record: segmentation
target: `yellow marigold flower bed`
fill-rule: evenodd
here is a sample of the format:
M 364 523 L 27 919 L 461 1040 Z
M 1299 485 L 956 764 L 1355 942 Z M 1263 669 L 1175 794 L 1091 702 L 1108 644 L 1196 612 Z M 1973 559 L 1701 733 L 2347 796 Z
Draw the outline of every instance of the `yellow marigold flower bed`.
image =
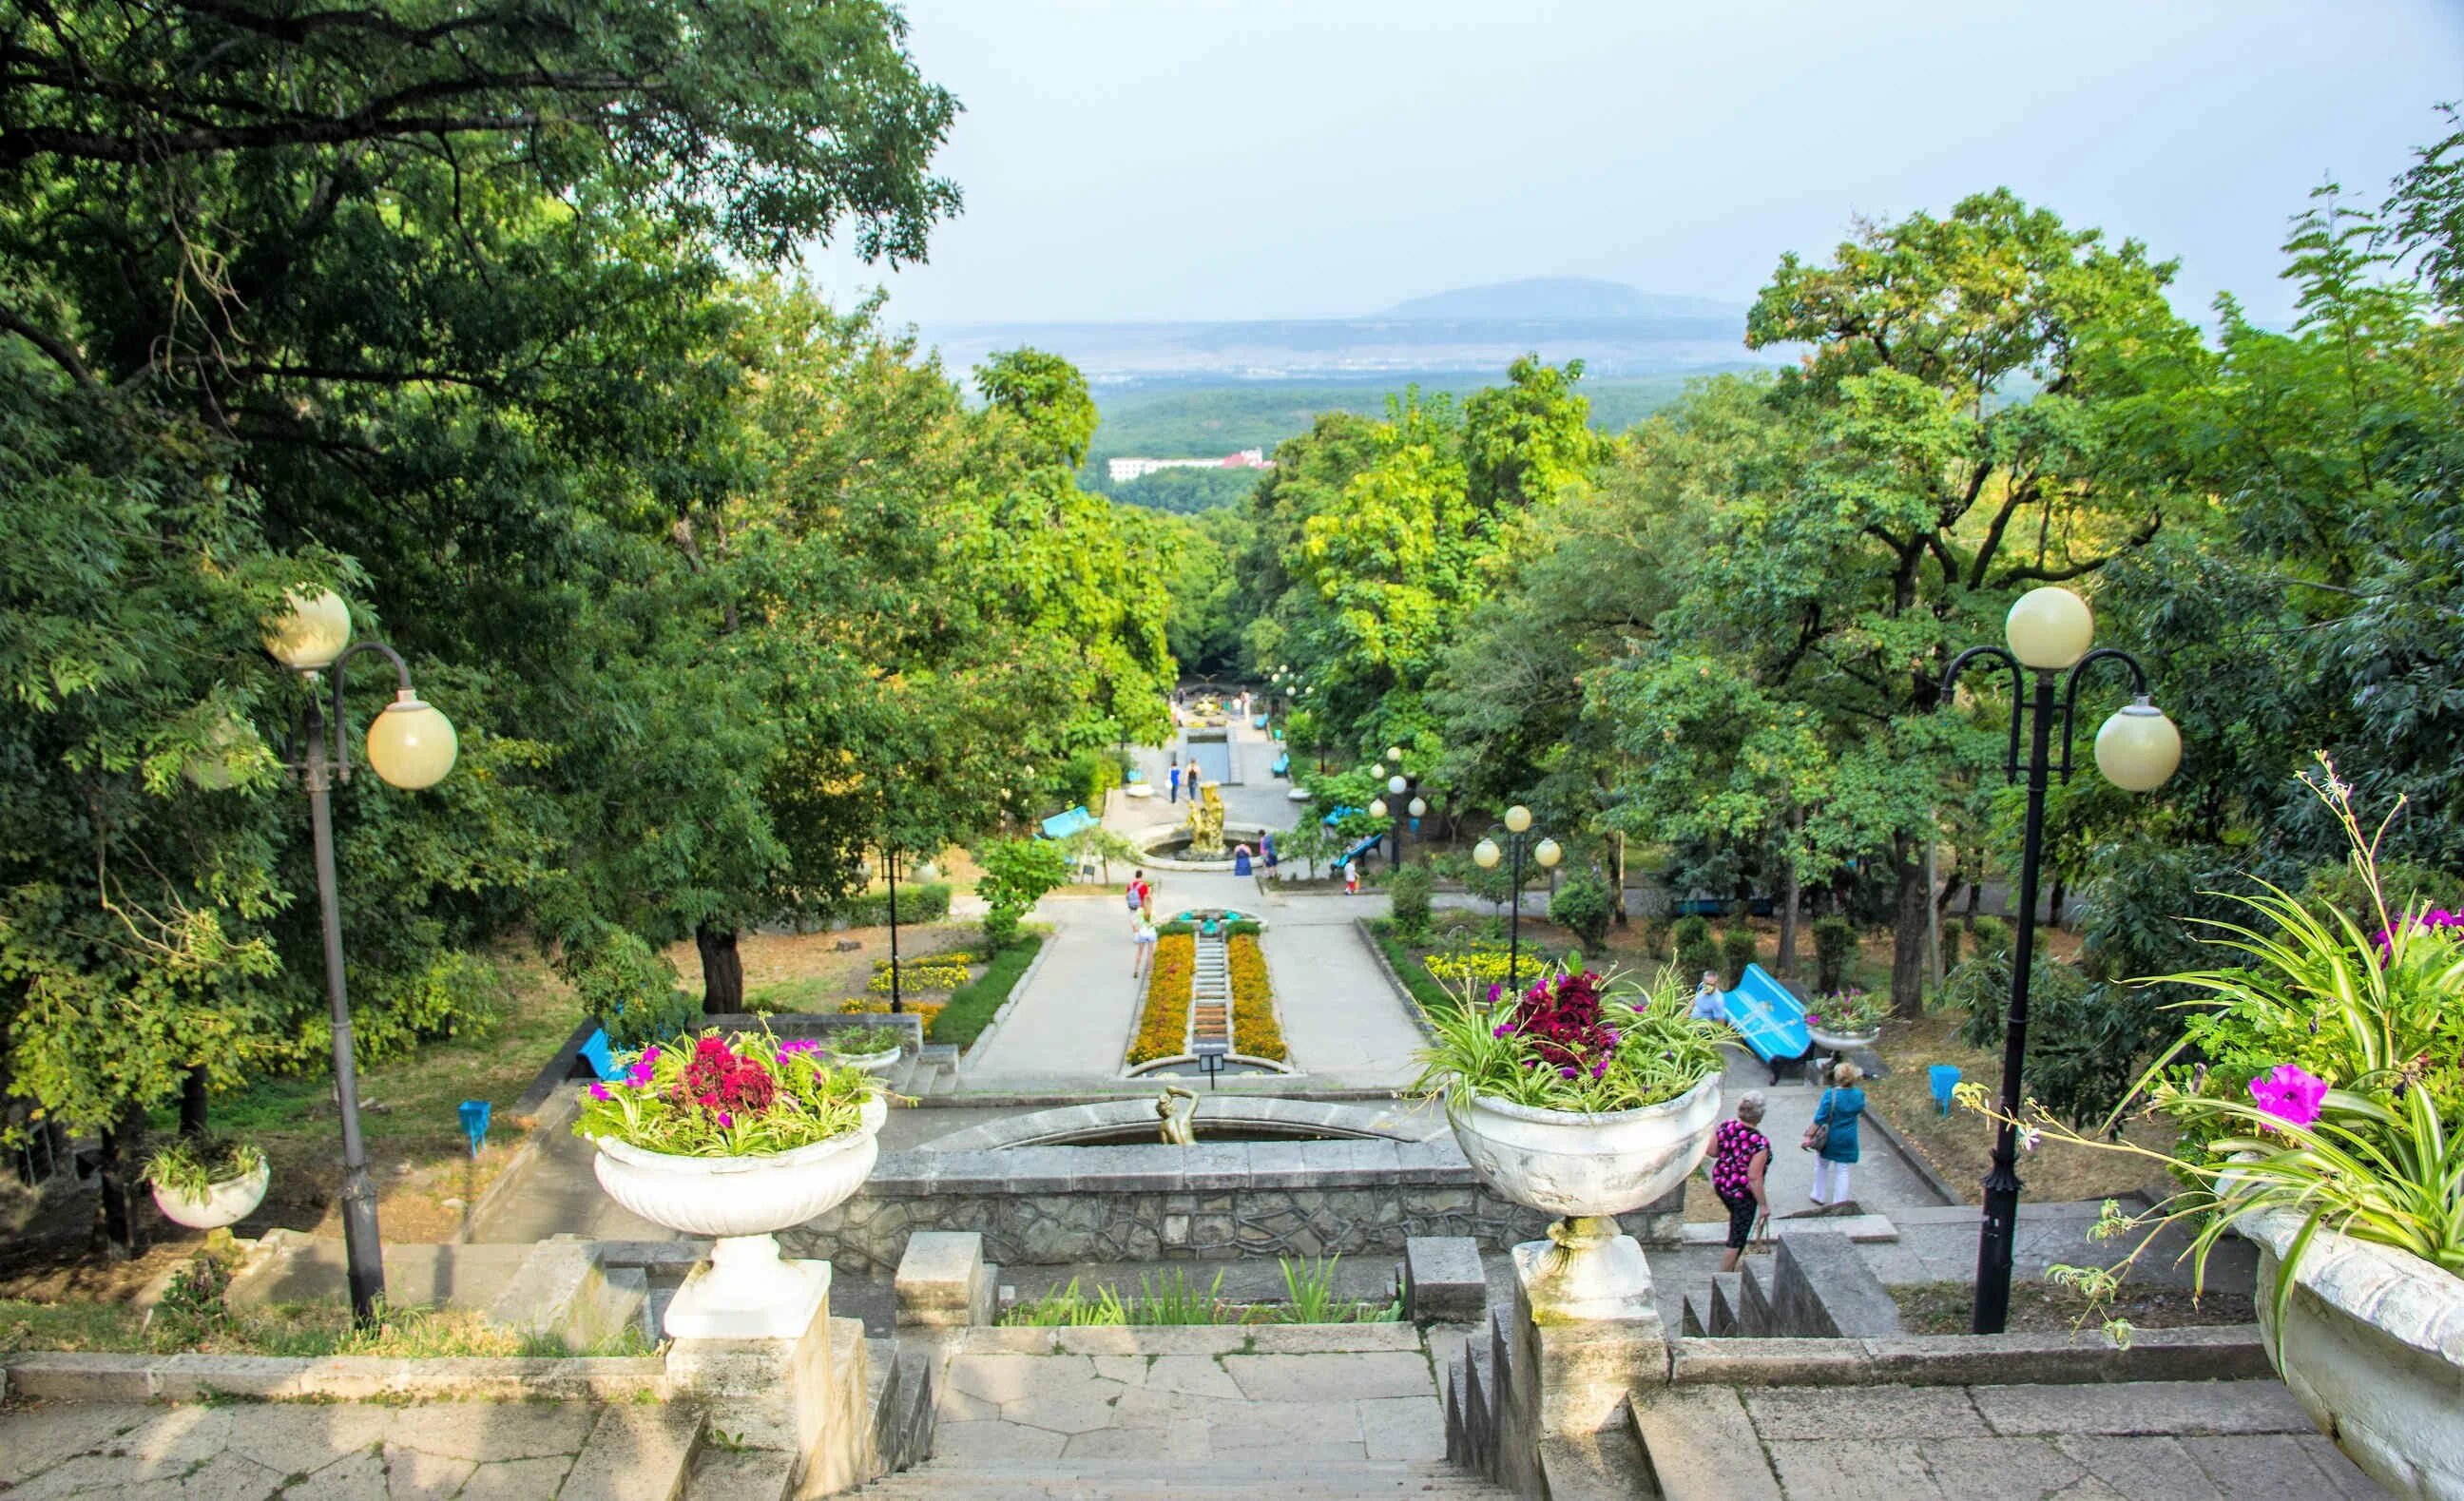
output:
M 1475 950 L 1458 955 L 1431 954 L 1422 960 L 1423 966 L 1432 977 L 1441 982 L 1452 984 L 1468 981 L 1480 986 L 1506 982 L 1509 972 L 1509 954 L 1504 951 L 1488 950 Z M 1530 956 L 1527 956 L 1527 972 L 1529 968 Z
M 1231 993 L 1235 1049 L 1242 1055 L 1280 1062 L 1288 1056 L 1273 1007 L 1271 987 L 1259 938 L 1255 935 L 1237 934 L 1228 938 L 1228 969 Z
M 1127 1057 L 1133 1066 L 1176 1056 L 1185 1051 L 1188 1011 L 1194 978 L 1195 937 L 1188 934 L 1166 934 L 1158 938 L 1151 963 L 1145 1006 L 1138 1030 Z
M 943 963 L 901 963 L 897 972 L 901 993 L 912 990 L 941 991 L 954 990 L 967 983 L 971 974 L 966 965 Z M 891 973 L 885 965 L 869 978 L 867 988 L 870 992 L 888 994 L 891 987 Z
M 924 1037 L 928 1041 L 932 1039 L 935 1022 L 943 1007 L 943 1002 L 921 1002 L 907 999 L 904 1011 L 922 1018 Z M 840 1006 L 840 1014 L 890 1014 L 890 1003 L 885 999 L 870 1000 L 848 1000 Z

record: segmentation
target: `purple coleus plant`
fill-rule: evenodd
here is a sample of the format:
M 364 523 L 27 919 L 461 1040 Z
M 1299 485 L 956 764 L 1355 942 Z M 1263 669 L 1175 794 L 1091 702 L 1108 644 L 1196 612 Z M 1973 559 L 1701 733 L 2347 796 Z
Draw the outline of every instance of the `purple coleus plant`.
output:
M 1527 1061 L 1527 1067 L 1553 1069 L 1570 1079 L 1586 1073 L 1595 1078 L 1604 1074 L 1618 1041 L 1618 1031 L 1604 1019 L 1598 973 L 1588 971 L 1557 975 L 1535 983 L 1518 1000 L 1512 1012 L 1492 1030 L 1499 1037 L 1519 1036 L 1531 1043 L 1535 1056 Z

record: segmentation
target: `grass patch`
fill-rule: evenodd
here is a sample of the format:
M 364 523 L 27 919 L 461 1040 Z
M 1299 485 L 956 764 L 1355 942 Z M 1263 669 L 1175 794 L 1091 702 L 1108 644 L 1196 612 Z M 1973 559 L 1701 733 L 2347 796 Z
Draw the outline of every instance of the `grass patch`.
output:
M 1184 1269 L 1171 1269 L 1159 1274 L 1142 1273 L 1133 1293 L 1100 1284 L 1083 1291 L 1079 1279 L 1007 1310 L 998 1322 L 1010 1327 L 1075 1327 L 1138 1325 L 1233 1325 L 1399 1322 L 1402 1314 L 1400 1298 L 1383 1304 L 1336 1298 L 1331 1290 L 1337 1257 L 1316 1263 L 1279 1257 L 1290 1302 L 1242 1304 L 1221 1297 L 1221 1271 L 1203 1289 L 1193 1282 Z
M 1869 1102 L 1968 1203 L 1982 1203 L 1981 1180 L 1989 1168 L 1993 1131 L 1990 1120 L 1953 1106 L 1949 1115 L 1941 1115 L 1931 1093 L 1927 1066 L 1946 1063 L 1961 1069 L 1963 1079 L 1997 1088 L 2001 1072 L 2001 1055 L 1965 1047 L 1957 1037 L 1959 1019 L 1947 1013 L 1885 1021 L 1878 1049 L 1892 1071 L 1886 1077 L 1864 1082 Z M 2146 1190 L 2161 1198 L 2175 1189 L 2163 1171 L 2143 1158 L 2048 1141 L 2018 1163 L 2029 1200 L 2039 1203 L 2098 1200 Z M 2133 1118 L 2125 1123 L 2125 1135 L 2133 1143 L 2162 1152 L 2171 1152 L 2178 1136 L 2164 1119 Z
M 1458 1008 L 1458 998 L 1427 973 L 1413 951 L 1391 933 L 1384 918 L 1371 922 L 1373 937 L 1395 973 L 1422 1011 L 1433 1016 L 1441 1011 L 1450 1013 Z
M 1015 939 L 993 955 L 985 973 L 954 991 L 932 1025 L 932 1041 L 966 1048 L 980 1035 L 1034 960 L 1044 941 L 1043 935 L 1024 931 Z
M 2212 1290 L 2194 1301 L 2188 1288 L 2125 1284 L 2107 1311 L 2090 1319 L 2088 1302 L 2081 1291 L 2038 1280 L 2022 1280 L 2012 1285 L 2008 1331 L 2014 1333 L 2082 1333 L 2101 1337 L 2099 1326 L 2105 1315 L 2127 1319 L 2137 1330 L 2248 1324 L 2256 1318 L 2251 1295 Z M 1892 1286 L 1905 1333 L 1922 1335 L 1969 1334 L 1972 1325 L 1973 1284 L 1963 1281 Z
M 557 1336 L 496 1327 L 470 1311 L 427 1309 L 385 1310 L 372 1330 L 355 1330 L 345 1308 L 326 1306 L 276 1307 L 208 1317 L 177 1316 L 160 1312 L 151 1319 L 131 1305 L 68 1302 L 53 1304 L 0 1300 L 0 1355 L 32 1352 L 249 1355 L 305 1358 L 362 1356 L 395 1358 L 626 1356 L 650 1353 L 637 1331 L 628 1331 L 584 1350 L 572 1350 Z

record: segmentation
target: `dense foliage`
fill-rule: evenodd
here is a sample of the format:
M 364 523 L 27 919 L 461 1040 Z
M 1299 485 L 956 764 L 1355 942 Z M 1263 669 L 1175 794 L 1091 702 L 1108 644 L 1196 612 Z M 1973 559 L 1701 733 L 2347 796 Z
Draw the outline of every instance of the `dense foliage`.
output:
M 490 944 L 512 933 L 541 941 L 603 1018 L 665 1016 L 674 978 L 659 951 L 695 938 L 711 1009 L 742 1008 L 735 935 L 755 922 L 824 916 L 859 898 L 868 861 L 995 836 L 1039 815 L 1055 766 L 1161 729 L 1172 535 L 1074 483 L 1094 413 L 1077 372 L 1035 350 L 996 355 L 975 377 L 983 404 L 866 308 L 835 309 L 767 273 L 799 247 L 844 237 L 864 254 L 912 260 L 958 196 L 930 166 L 957 105 L 919 75 L 887 5 L 624 0 L 590 8 L 477 5 L 450 15 L 403 0 L 311 13 L 271 0 L 58 8 L 0 1 L 12 75 L 0 101 L 0 445 L 12 540 L 0 571 L 0 1034 L 1 1130 L 40 1118 L 105 1133 L 106 1217 L 123 1247 L 134 1137 L 147 1110 L 181 1096 L 194 1114 L 256 1072 L 315 1065 L 328 1042 L 303 805 L 281 768 L 308 689 L 264 662 L 259 626 L 293 586 L 333 585 L 461 730 L 461 763 L 437 788 L 410 795 L 360 776 L 334 800 L 356 1042 L 369 1057 L 489 1024 Z M 356 730 L 392 688 L 361 672 L 344 695 Z

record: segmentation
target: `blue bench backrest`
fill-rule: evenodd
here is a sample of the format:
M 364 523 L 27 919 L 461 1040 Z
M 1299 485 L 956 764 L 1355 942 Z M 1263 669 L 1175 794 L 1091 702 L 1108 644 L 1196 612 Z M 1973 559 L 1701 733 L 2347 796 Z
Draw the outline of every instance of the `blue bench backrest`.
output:
M 613 1082 L 622 1076 L 623 1071 L 617 1067 L 613 1059 L 610 1042 L 604 1028 L 594 1032 L 580 1049 L 580 1056 L 589 1064 L 600 1080 L 604 1082 Z

